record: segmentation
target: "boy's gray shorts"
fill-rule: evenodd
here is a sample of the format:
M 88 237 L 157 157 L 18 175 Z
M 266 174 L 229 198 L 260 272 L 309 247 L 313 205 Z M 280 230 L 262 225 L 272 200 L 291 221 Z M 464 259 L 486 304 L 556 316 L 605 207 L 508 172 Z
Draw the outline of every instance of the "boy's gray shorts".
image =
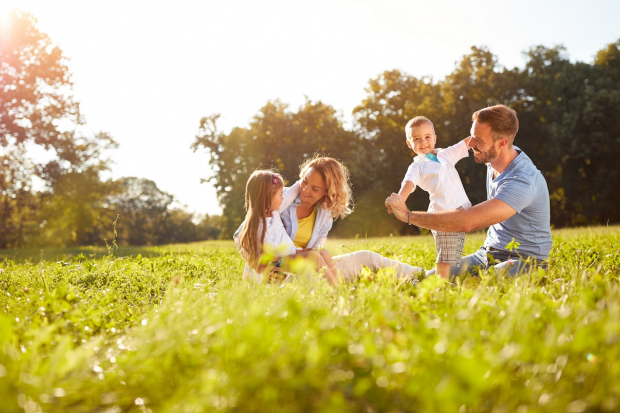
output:
M 464 248 L 465 236 L 465 232 L 440 232 L 432 230 L 433 236 L 434 236 L 437 255 L 436 263 L 447 263 L 458 267 L 460 264 Z

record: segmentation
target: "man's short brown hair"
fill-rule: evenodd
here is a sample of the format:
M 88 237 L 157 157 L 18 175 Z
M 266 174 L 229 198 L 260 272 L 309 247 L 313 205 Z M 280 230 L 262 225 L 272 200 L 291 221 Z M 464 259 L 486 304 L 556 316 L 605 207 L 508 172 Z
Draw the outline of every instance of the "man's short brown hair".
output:
M 519 129 L 519 123 L 516 111 L 504 105 L 496 105 L 490 107 L 484 108 L 477 111 L 472 115 L 472 121 L 489 125 L 492 132 L 494 141 L 496 141 L 503 137 L 507 139 L 511 145 Z
M 412 131 L 411 131 L 413 127 L 415 127 L 419 126 L 424 123 L 428 123 L 432 126 L 434 131 L 434 126 L 432 122 L 427 118 L 423 116 L 416 116 L 407 123 L 405 130 L 406 134 L 406 137 L 409 141 L 411 139 Z

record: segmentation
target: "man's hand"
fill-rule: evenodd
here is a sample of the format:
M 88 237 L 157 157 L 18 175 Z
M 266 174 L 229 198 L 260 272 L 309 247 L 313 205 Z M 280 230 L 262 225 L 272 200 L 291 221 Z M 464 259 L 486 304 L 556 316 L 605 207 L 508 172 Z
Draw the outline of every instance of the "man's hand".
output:
M 391 193 L 393 194 L 385 200 L 385 204 L 388 209 L 388 213 L 393 213 L 396 218 L 404 222 L 407 222 L 407 216 L 409 212 L 404 200 L 402 197 L 395 193 Z

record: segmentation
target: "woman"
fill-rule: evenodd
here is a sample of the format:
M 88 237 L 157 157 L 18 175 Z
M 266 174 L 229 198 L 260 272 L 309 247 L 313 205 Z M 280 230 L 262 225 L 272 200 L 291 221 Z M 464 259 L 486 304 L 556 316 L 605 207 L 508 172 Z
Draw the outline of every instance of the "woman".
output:
M 352 211 L 352 190 L 350 185 L 348 169 L 341 163 L 335 159 L 328 157 L 317 157 L 308 160 L 300 166 L 301 185 L 299 194 L 293 202 L 280 214 L 287 233 L 300 251 L 307 251 L 322 248 L 331 229 L 334 219 L 347 217 Z M 349 280 L 359 277 L 364 266 L 373 270 L 393 268 L 397 277 L 414 279 L 423 269 L 386 258 L 377 253 L 365 250 L 333 257 L 333 267 L 339 280 Z M 249 276 L 247 265 L 243 276 Z M 255 279 L 259 280 L 263 277 L 250 276 Z M 235 234 L 236 241 L 240 231 Z
M 328 157 L 317 157 L 308 160 L 300 166 L 301 187 L 299 195 L 281 215 L 286 231 L 294 242 L 297 248 L 306 249 L 314 249 L 323 247 L 334 220 L 338 218 L 344 218 L 352 212 L 352 190 L 350 185 L 348 168 L 335 159 Z M 373 270 L 393 268 L 397 277 L 412 277 L 421 273 L 423 269 L 383 257 L 377 253 L 370 251 L 364 250 L 334 257 L 333 262 L 338 277 L 343 280 L 350 280 L 360 276 L 363 266 Z

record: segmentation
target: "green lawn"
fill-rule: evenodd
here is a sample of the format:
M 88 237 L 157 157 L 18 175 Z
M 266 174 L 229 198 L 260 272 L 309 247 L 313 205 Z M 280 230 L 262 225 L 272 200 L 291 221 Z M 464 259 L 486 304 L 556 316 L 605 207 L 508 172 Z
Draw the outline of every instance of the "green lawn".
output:
M 0 253 L 0 411 L 152 412 L 200 412 L 223 411 L 256 412 L 358 411 L 363 412 L 614 412 L 620 409 L 620 226 L 555 231 L 549 272 L 537 271 L 512 279 L 490 273 L 450 285 L 434 277 L 415 285 L 398 285 L 389 274 L 366 272 L 360 281 L 333 289 L 323 281 L 300 280 L 282 285 L 254 285 L 241 279 L 243 263 L 232 242 L 222 241 L 180 245 L 122 248 L 108 256 L 106 249 L 6 250 Z M 367 248 L 411 264 L 431 268 L 434 262 L 434 244 L 430 236 L 345 240 L 330 240 L 327 247 L 334 255 Z M 485 236 L 475 233 L 467 238 L 466 254 L 478 248 Z

